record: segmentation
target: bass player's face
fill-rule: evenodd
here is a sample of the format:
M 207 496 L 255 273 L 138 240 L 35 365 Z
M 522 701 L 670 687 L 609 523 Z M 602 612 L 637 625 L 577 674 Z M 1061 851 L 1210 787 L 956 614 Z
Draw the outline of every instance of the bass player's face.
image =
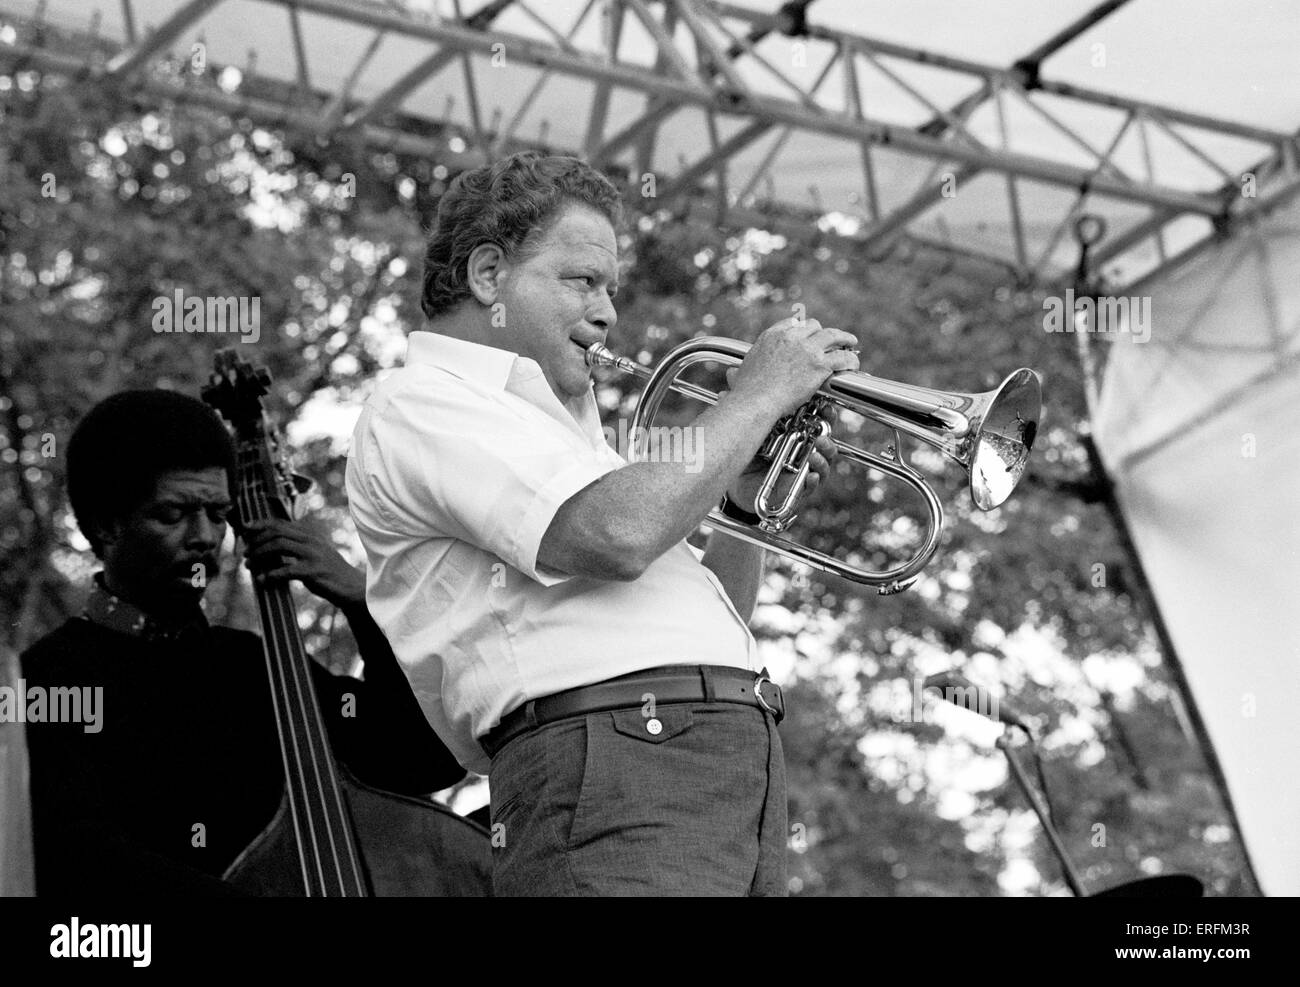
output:
M 211 580 L 219 574 L 221 547 L 232 505 L 226 472 L 220 466 L 206 469 L 166 471 L 158 476 L 151 496 L 101 534 L 104 544 L 105 581 L 112 592 L 147 611 L 164 612 L 196 604 Z

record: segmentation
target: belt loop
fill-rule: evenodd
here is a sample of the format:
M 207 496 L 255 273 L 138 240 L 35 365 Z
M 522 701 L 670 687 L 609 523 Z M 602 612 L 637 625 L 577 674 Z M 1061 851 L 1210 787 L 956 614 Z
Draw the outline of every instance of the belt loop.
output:
M 711 668 L 703 665 L 699 667 L 703 686 L 705 702 L 712 703 L 717 701 L 716 689 Z
M 527 729 L 535 729 L 538 725 L 536 715 L 536 700 L 530 700 L 526 703 L 524 712 Z

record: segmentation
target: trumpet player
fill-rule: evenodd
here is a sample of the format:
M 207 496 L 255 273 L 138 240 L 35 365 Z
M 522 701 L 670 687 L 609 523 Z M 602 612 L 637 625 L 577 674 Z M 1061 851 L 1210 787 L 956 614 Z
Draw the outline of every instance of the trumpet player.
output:
M 719 503 L 733 516 L 746 514 L 766 470 L 754 457 L 777 419 L 806 402 L 833 372 L 858 369 L 854 335 L 810 320 L 778 322 L 760 335 L 715 405 L 700 414 L 696 462 L 627 462 L 604 441 L 586 351 L 607 339 L 617 320 L 619 197 L 606 178 L 577 159 L 526 152 L 459 175 L 442 198 L 427 243 L 421 296 L 428 330 L 411 333 L 405 364 L 377 385 L 357 424 L 347 468 L 349 504 L 367 554 L 367 602 L 402 664 L 430 723 L 466 768 L 490 776 L 495 891 L 502 895 L 786 894 L 786 790 L 778 722 L 784 711 L 780 691 L 760 669 L 748 624 L 761 580 L 762 548 L 714 535 L 702 556 L 684 540 Z M 812 454 L 808 489 L 828 473 L 835 446 L 820 437 Z

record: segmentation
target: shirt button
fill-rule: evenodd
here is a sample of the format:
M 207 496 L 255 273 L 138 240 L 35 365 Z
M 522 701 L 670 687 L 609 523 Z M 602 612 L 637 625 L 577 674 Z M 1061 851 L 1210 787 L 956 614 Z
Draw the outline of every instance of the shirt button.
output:
M 649 718 L 646 723 L 646 730 L 652 735 L 657 736 L 662 732 L 663 726 L 660 720 L 656 718 Z

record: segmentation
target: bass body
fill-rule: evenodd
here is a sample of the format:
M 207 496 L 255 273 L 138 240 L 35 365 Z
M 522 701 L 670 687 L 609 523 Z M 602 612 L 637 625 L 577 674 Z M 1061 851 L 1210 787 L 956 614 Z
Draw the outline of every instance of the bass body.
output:
M 275 818 L 226 871 L 225 879 L 251 894 L 316 897 L 425 895 L 490 896 L 490 839 L 484 828 L 432 802 L 377 790 L 361 784 L 334 758 L 312 677 L 312 661 L 305 648 L 288 585 L 254 583 L 285 780 L 285 792 Z M 261 404 L 271 379 L 264 367 L 255 370 L 231 350 L 218 351 L 212 383 L 203 389 L 203 398 L 226 418 L 235 433 L 237 459 L 235 522 L 239 526 L 256 519 L 295 517 L 303 488 L 289 470 L 279 436 Z
M 475 897 L 491 895 L 491 856 L 489 834 L 483 827 L 440 805 L 368 787 L 339 767 L 339 779 L 360 855 L 365 892 L 373 896 Z M 309 893 L 298 863 L 297 840 L 286 795 L 273 821 L 229 867 L 224 878 L 246 893 L 261 896 L 303 896 Z

